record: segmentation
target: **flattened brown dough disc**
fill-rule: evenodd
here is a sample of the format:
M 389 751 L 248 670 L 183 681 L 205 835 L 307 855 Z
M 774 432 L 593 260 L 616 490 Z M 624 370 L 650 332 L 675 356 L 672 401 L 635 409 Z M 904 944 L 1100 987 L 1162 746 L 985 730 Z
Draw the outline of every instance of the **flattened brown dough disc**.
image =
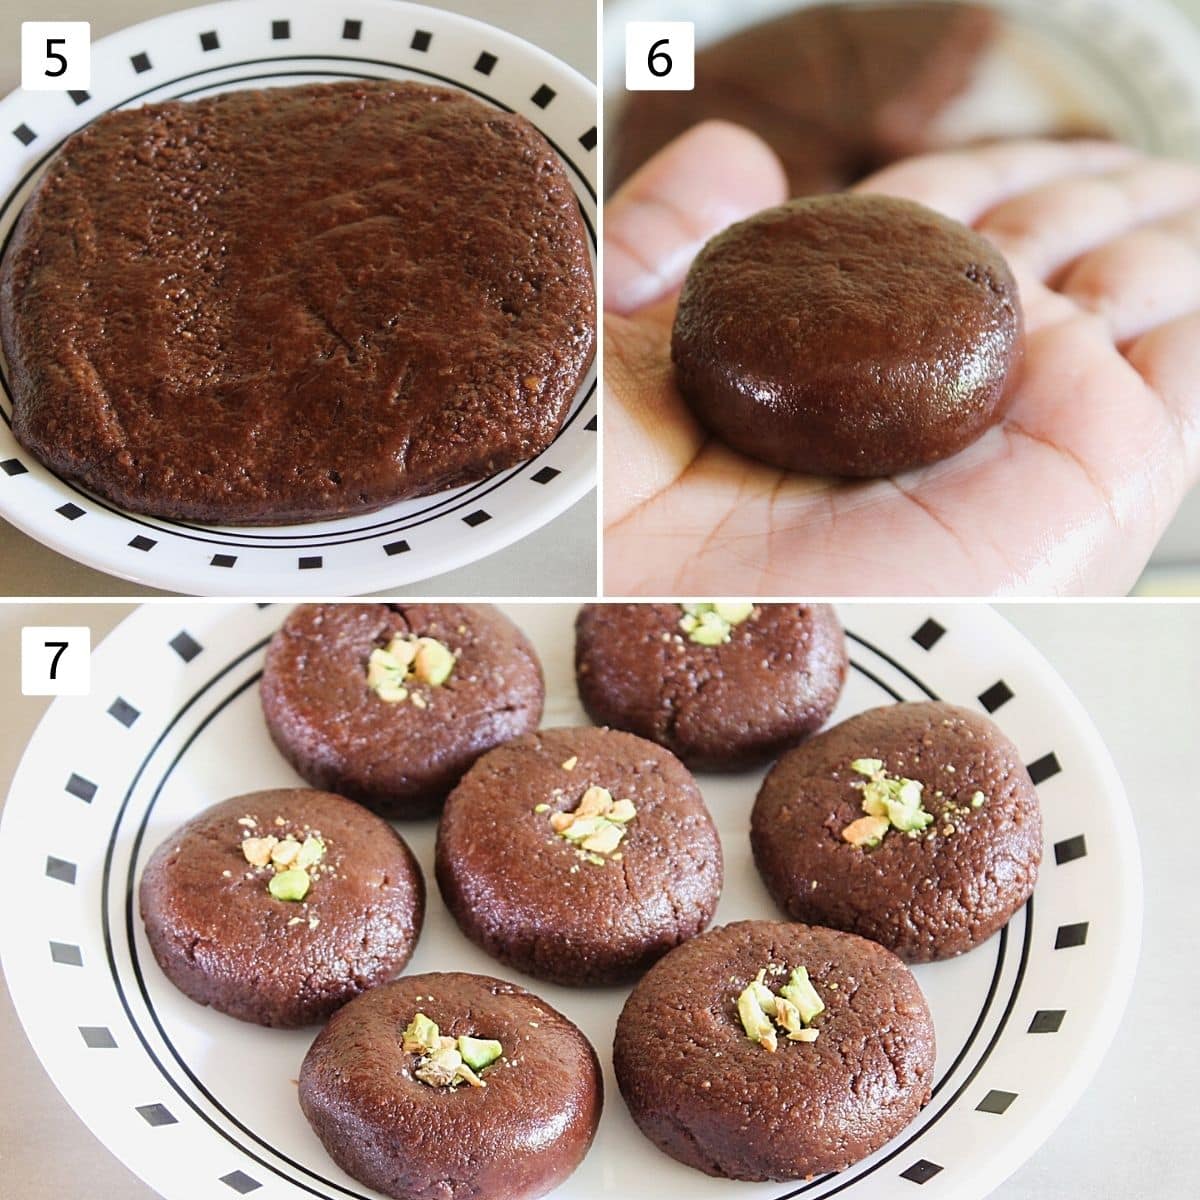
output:
M 367 993 L 335 1015 L 306 1054 L 299 1074 L 299 1101 L 305 1116 L 334 1161 L 354 1178 L 396 1200 L 534 1200 L 563 1182 L 585 1158 L 600 1119 L 604 1081 L 594 1049 L 576 1026 L 547 1003 L 517 985 L 486 976 L 455 972 L 410 975 Z M 435 1088 L 415 1078 L 420 1055 L 402 1050 L 403 1031 L 419 1010 L 438 1025 L 441 1036 L 500 1040 L 503 1056 L 481 1072 L 485 1087 Z
M 206 809 L 166 838 L 147 862 L 139 887 L 139 907 L 151 948 L 166 977 L 191 999 L 242 1020 L 266 1026 L 290 1028 L 320 1022 L 354 996 L 393 977 L 409 962 L 424 920 L 425 890 L 421 870 L 407 845 L 385 821 L 339 795 L 300 788 L 282 788 L 239 795 Z M 323 839 L 325 855 L 309 872 L 312 884 L 302 901 L 279 900 L 268 891 L 274 869 L 251 866 L 242 850 L 243 839 L 273 837 L 303 842 L 309 835 Z
M 908 1125 L 930 1097 L 935 1051 L 934 1027 L 926 1002 L 911 972 L 888 950 L 863 938 L 819 927 L 753 920 L 718 927 L 682 945 L 659 962 L 632 991 L 617 1022 L 613 1059 L 617 1082 L 631 1114 L 643 1133 L 667 1154 L 710 1175 L 741 1180 L 793 1180 L 848 1167 L 878 1148 Z M 795 968 L 804 967 L 826 1009 L 810 1022 L 818 1037 L 810 1043 L 780 1039 L 774 1053 L 747 1036 L 737 1012 L 737 996 L 761 969 L 774 992 Z
M 694 260 L 680 295 L 671 344 L 679 388 L 698 419 L 727 445 L 774 467 L 822 475 L 884 477 L 948 457 L 981 436 L 1008 408 L 1021 355 L 1023 323 L 1016 282 L 1001 254 L 982 235 L 917 203 L 883 195 L 847 194 L 800 199 L 761 212 L 714 237 Z
M 880 942 L 909 962 L 945 959 L 972 949 L 1002 927 L 1034 890 L 1042 852 L 1042 824 L 1037 792 L 1016 748 L 992 721 L 969 710 L 943 703 L 908 702 L 871 709 L 850 718 L 783 756 L 763 782 L 751 816 L 751 841 L 756 864 L 772 896 L 791 918 L 848 930 Z M 880 759 L 891 776 L 915 779 L 923 785 L 922 806 L 936 818 L 919 837 L 891 829 L 876 848 L 865 850 L 843 840 L 842 829 L 863 815 L 861 786 L 866 780 L 848 764 L 863 757 Z M 977 807 L 971 803 L 977 792 L 984 797 Z
M 309 521 L 361 512 L 490 476 L 543 450 L 558 432 L 593 355 L 595 308 L 586 232 L 565 168 L 537 130 L 523 118 L 484 106 L 462 92 L 410 83 L 358 81 L 245 91 L 108 113 L 68 140 L 51 162 L 20 218 L 0 274 L 0 335 L 10 368 L 16 437 L 53 471 L 128 509 L 164 517 L 233 524 Z

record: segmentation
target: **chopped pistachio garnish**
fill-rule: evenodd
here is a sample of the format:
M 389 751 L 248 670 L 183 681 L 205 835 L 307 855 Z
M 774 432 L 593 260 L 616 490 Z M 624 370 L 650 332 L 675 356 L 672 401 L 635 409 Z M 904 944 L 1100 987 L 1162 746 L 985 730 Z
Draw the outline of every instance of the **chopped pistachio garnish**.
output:
M 975 791 L 972 796 L 970 802 L 971 807 L 978 809 L 985 803 L 986 797 L 981 791 Z
M 410 689 L 414 683 L 437 687 L 442 685 L 449 679 L 456 662 L 455 654 L 447 645 L 431 637 L 397 634 L 386 647 L 374 649 L 368 659 L 367 684 L 384 702 L 395 703 L 410 700 L 417 705 L 417 694 Z M 419 707 L 426 707 L 426 701 L 422 695 Z
M 626 826 L 638 815 L 633 801 L 627 798 L 615 800 L 606 788 L 591 785 L 583 794 L 575 810 L 551 812 L 549 819 L 552 831 L 577 847 L 582 857 L 594 865 L 604 865 L 604 855 L 614 855 L 627 831 Z M 535 807 L 535 812 L 549 810 L 548 804 Z
M 787 981 L 780 989 L 779 996 L 794 1005 L 798 1011 L 801 1021 L 808 1026 L 815 1017 L 825 1010 L 825 1006 L 812 984 L 805 967 L 801 966 L 792 970 Z
M 417 1012 L 402 1035 L 402 1050 L 421 1056 L 414 1070 L 414 1077 L 431 1086 L 455 1088 L 464 1082 L 473 1087 L 485 1087 L 486 1083 L 476 1072 L 481 1071 L 499 1059 L 503 1052 L 500 1041 L 463 1036 L 456 1039 L 440 1035 L 439 1027 L 423 1013 Z
M 712 646 L 723 644 L 730 640 L 732 628 L 753 616 L 754 606 L 752 602 L 713 602 L 709 603 L 688 603 L 680 606 L 684 613 L 679 622 L 679 628 L 695 643 Z
M 289 901 L 304 900 L 312 883 L 312 869 L 318 867 L 326 853 L 325 842 L 315 834 L 308 834 L 302 841 L 289 834 L 281 838 L 271 835 L 263 837 L 244 837 L 240 844 L 242 854 L 247 863 L 256 868 L 272 868 L 274 872 L 267 885 L 269 893 L 277 899 Z M 284 823 L 282 818 L 276 818 L 276 824 Z M 254 878 L 253 873 L 248 873 L 246 878 Z
M 805 967 L 799 967 L 792 970 L 786 983 L 774 994 L 765 982 L 766 969 L 760 969 L 754 979 L 750 981 L 737 998 L 737 1011 L 746 1035 L 773 1053 L 778 1049 L 777 1025 L 784 1033 L 787 1040 L 809 1042 L 816 1041 L 819 1031 L 806 1027 L 826 1008 L 809 980 Z
M 562 769 L 568 771 L 572 771 L 578 763 L 578 757 L 573 755 L 566 760 L 561 765 Z
M 904 777 L 889 775 L 881 759 L 861 758 L 850 762 L 850 770 L 868 778 L 863 787 L 862 809 L 866 816 L 856 819 L 843 829 L 842 836 L 848 843 L 865 849 L 879 845 L 890 828 L 909 833 L 924 830 L 935 818 L 922 807 L 922 782 Z
M 550 804 L 542 802 L 534 806 L 533 812 L 539 814 L 550 811 Z
M 307 871 L 300 868 L 289 868 L 278 872 L 269 880 L 268 889 L 271 895 L 278 900 L 295 902 L 303 900 L 309 891 L 311 881 Z

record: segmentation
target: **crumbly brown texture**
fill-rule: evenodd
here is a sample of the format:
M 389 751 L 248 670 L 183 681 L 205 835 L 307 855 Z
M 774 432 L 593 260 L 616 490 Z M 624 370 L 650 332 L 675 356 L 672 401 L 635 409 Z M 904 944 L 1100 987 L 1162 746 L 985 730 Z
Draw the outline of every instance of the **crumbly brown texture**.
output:
M 308 783 L 344 794 L 389 818 L 406 819 L 432 815 L 439 810 L 448 792 L 478 757 L 492 747 L 537 727 L 545 700 L 542 671 L 534 649 L 518 628 L 490 605 L 416 604 L 324 604 L 299 606 L 289 616 L 268 647 L 260 690 L 264 714 L 276 747 Z M 425 704 L 386 702 L 367 686 L 367 663 L 372 650 L 387 646 L 394 635 L 411 633 L 438 639 L 458 655 L 451 677 L 439 687 L 413 683 L 409 690 Z
M 299 1100 L 304 1114 L 333 1160 L 355 1179 L 399 1200 L 443 1200 L 485 1196 L 495 1200 L 525 1200 L 545 1194 L 568 1177 L 586 1156 L 602 1109 L 602 1076 L 595 1052 L 580 1030 L 548 1004 L 518 986 L 489 977 L 462 973 L 433 973 L 407 977 L 374 990 L 337 1012 L 304 1058 L 299 1077 Z M 504 1057 L 482 1072 L 486 1087 L 432 1088 L 414 1077 L 417 1056 L 401 1050 L 402 1032 L 417 1010 L 426 1014 L 446 1037 L 473 1036 L 500 1040 Z
M 929 1100 L 935 1056 L 934 1028 L 925 999 L 909 970 L 890 952 L 865 939 L 828 929 L 763 921 L 743 921 L 714 929 L 671 952 L 633 989 L 617 1022 L 613 1061 L 619 1088 L 640 1130 L 665 1153 L 710 1175 L 749 1181 L 798 1179 L 851 1166 L 900 1132 Z M 811 1021 L 819 1036 L 811 1043 L 781 1040 L 774 1054 L 747 1036 L 737 1015 L 736 996 L 766 966 L 768 986 L 776 987 L 797 966 L 804 966 L 826 1009 Z
M 710 647 L 690 641 L 678 626 L 684 611 L 677 604 L 584 604 L 576 622 L 576 676 L 580 696 L 590 717 L 598 723 L 624 729 L 667 747 L 693 769 L 716 770 L 738 769 L 771 759 L 818 729 L 832 712 L 845 680 L 847 662 L 843 633 L 832 607 L 825 605 L 759 604 L 750 618 L 732 628 L 729 643 Z
M 681 293 L 671 342 L 679 389 L 700 421 L 728 446 L 775 467 L 823 475 L 872 477 L 889 475 L 948 457 L 972 442 L 1003 416 L 1010 402 L 1022 351 L 1023 320 L 1015 279 L 1000 253 L 976 231 L 910 201 L 882 195 L 852 194 L 791 201 L 734 225 L 711 240 L 694 260 Z
M 774 899 L 794 919 L 851 931 L 875 940 L 911 962 L 944 959 L 971 949 L 999 929 L 1033 892 L 1042 855 L 1042 827 L 1038 796 L 1017 750 L 992 721 L 969 710 L 942 703 L 903 703 L 868 710 L 838 725 L 781 758 L 763 784 L 752 812 L 751 841 L 757 867 Z M 922 782 L 922 806 L 936 818 L 918 838 L 891 829 L 876 848 L 865 850 L 845 842 L 841 830 L 862 815 L 862 777 L 848 765 L 859 758 L 880 758 L 890 774 Z M 984 798 L 977 808 L 971 804 L 977 791 Z
M 0 273 L 0 333 L 12 376 L 15 436 L 53 471 L 132 511 L 203 521 L 270 524 L 353 514 L 492 475 L 543 450 L 557 434 L 594 352 L 594 295 L 585 227 L 565 169 L 541 134 L 522 117 L 488 108 L 461 92 L 411 83 L 355 81 L 238 92 L 107 113 L 70 138 L 50 163 L 19 220 Z
M 237 1018 L 266 1026 L 297 1027 L 321 1021 L 351 998 L 397 974 L 410 959 L 423 923 L 425 895 L 421 870 L 404 841 L 382 820 L 340 796 L 304 789 L 278 789 L 237 796 L 207 809 L 167 838 L 148 860 L 139 888 L 140 909 L 151 950 L 167 977 L 191 999 Z M 304 837 L 304 827 L 320 833 L 327 850 L 304 902 L 277 900 L 267 891 L 272 869 L 252 869 L 240 848 L 242 834 Z M 246 817 L 256 821 L 253 827 L 238 823 Z
M 677 944 L 705 929 L 715 912 L 722 884 L 722 853 L 716 830 L 692 777 L 670 752 L 628 733 L 587 727 L 543 730 L 495 749 L 478 762 L 451 795 L 439 826 L 435 872 L 443 898 L 466 935 L 499 961 L 539 978 L 565 985 L 607 984 L 633 979 Z M 590 786 L 606 787 L 615 799 L 631 798 L 637 810 L 614 857 L 597 864 L 577 855 L 575 847 L 551 829 L 551 813 L 574 810 Z
M 749 28 L 699 51 L 695 59 L 695 89 L 687 92 L 630 92 L 615 131 L 610 186 L 615 186 L 665 144 L 699 121 L 716 118 L 748 126 L 767 142 L 784 163 L 792 196 L 838 190 L 890 161 L 928 148 L 927 126 L 945 104 L 964 89 L 996 26 L 995 15 L 980 7 L 941 3 L 905 3 L 885 5 L 815 5 Z

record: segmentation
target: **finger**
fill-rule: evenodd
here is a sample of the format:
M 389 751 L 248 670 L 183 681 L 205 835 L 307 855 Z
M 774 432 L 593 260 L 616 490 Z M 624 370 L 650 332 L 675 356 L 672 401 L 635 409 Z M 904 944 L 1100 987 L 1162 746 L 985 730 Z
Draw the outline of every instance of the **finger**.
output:
M 1140 157 L 1136 150 L 1116 143 L 1093 141 L 1015 141 L 976 149 L 927 155 L 906 160 L 875 173 L 857 185 L 855 190 L 887 193 L 914 200 L 967 224 L 973 224 L 982 214 L 1004 200 L 1053 181 L 1107 172 L 1124 167 Z
M 1041 278 L 1048 280 L 1083 254 L 1145 224 L 1200 203 L 1200 169 L 1188 164 L 1144 159 L 1115 172 L 1053 180 L 994 205 L 976 221 L 976 227 L 1010 259 L 1022 258 Z
M 658 326 L 612 314 L 605 322 L 604 487 L 604 518 L 607 525 L 623 520 L 642 504 L 668 488 L 683 474 L 702 446 L 705 436 L 676 390 L 667 342 Z
M 1126 358 L 1161 402 L 1173 428 L 1190 480 L 1194 480 L 1200 469 L 1200 312 L 1158 326 L 1137 339 L 1126 351 Z
M 606 310 L 628 314 L 678 288 L 696 252 L 710 237 L 732 223 L 786 198 L 787 189 L 782 165 L 766 143 L 749 131 L 726 122 L 708 121 L 689 130 L 644 165 L 615 195 L 605 210 L 604 298 Z
M 1164 228 L 1146 228 L 1123 235 L 1081 257 L 1067 272 L 1058 290 L 1078 306 L 1102 318 L 1114 342 L 1121 346 L 1154 328 L 1200 309 L 1200 243 Z

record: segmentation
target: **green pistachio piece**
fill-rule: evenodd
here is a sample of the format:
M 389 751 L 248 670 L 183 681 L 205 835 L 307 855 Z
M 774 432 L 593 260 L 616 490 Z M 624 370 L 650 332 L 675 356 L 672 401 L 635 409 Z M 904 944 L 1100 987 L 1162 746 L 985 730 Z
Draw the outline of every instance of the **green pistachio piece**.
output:
M 714 613 L 707 613 L 701 617 L 697 626 L 689 635 L 690 640 L 698 644 L 709 646 L 714 646 L 722 644 L 729 640 L 729 624 Z
M 718 602 L 713 605 L 713 611 L 732 627 L 742 623 L 752 615 L 754 607 L 753 602 Z
M 446 646 L 433 638 L 418 638 L 417 649 L 412 665 L 413 674 L 422 682 L 432 686 L 439 686 L 445 683 L 450 676 L 455 664 L 454 653 Z
M 604 826 L 610 823 L 602 816 L 596 815 L 594 816 L 585 816 L 577 818 L 562 831 L 562 836 L 573 842 L 580 842 L 596 833 Z
M 284 901 L 302 901 L 308 893 L 310 885 L 310 877 L 304 869 L 293 867 L 277 872 L 269 881 L 268 890 L 274 898 Z
M 320 862 L 324 857 L 326 848 L 322 839 L 314 836 L 308 836 L 302 844 L 293 865 L 301 869 L 306 869 Z
M 497 1039 L 481 1039 L 461 1035 L 457 1040 L 457 1048 L 464 1063 L 475 1071 L 482 1070 L 502 1056 L 502 1045 Z
M 776 1016 L 776 995 L 765 985 L 765 969 L 761 969 L 753 981 L 748 986 L 753 992 L 757 1001 L 763 1012 L 769 1016 Z
M 752 981 L 739 995 L 737 1001 L 737 1009 L 740 1021 L 747 1036 L 773 1053 L 777 1048 L 777 1037 L 774 1026 L 770 1018 L 762 1009 L 755 986 L 756 981 Z
M 440 1036 L 438 1025 L 421 1012 L 417 1012 L 403 1034 L 402 1049 L 407 1052 L 422 1052 L 438 1049 Z
M 978 809 L 985 803 L 986 797 L 981 791 L 976 791 L 972 796 L 970 800 L 971 807 Z
M 790 1038 L 803 1028 L 803 1023 L 799 1010 L 796 1005 L 781 994 L 775 997 L 775 1020 Z
M 699 618 L 701 616 L 714 610 L 714 604 L 705 602 L 697 603 L 685 603 L 680 606 L 686 614 Z
M 884 765 L 881 759 L 867 758 L 853 760 L 850 764 L 850 768 L 857 773 L 870 777 L 881 775 L 884 771 Z
M 825 1005 L 811 983 L 806 968 L 802 966 L 792 969 L 788 980 L 780 989 L 780 996 L 795 1005 L 804 1024 L 808 1024 L 825 1009 Z

